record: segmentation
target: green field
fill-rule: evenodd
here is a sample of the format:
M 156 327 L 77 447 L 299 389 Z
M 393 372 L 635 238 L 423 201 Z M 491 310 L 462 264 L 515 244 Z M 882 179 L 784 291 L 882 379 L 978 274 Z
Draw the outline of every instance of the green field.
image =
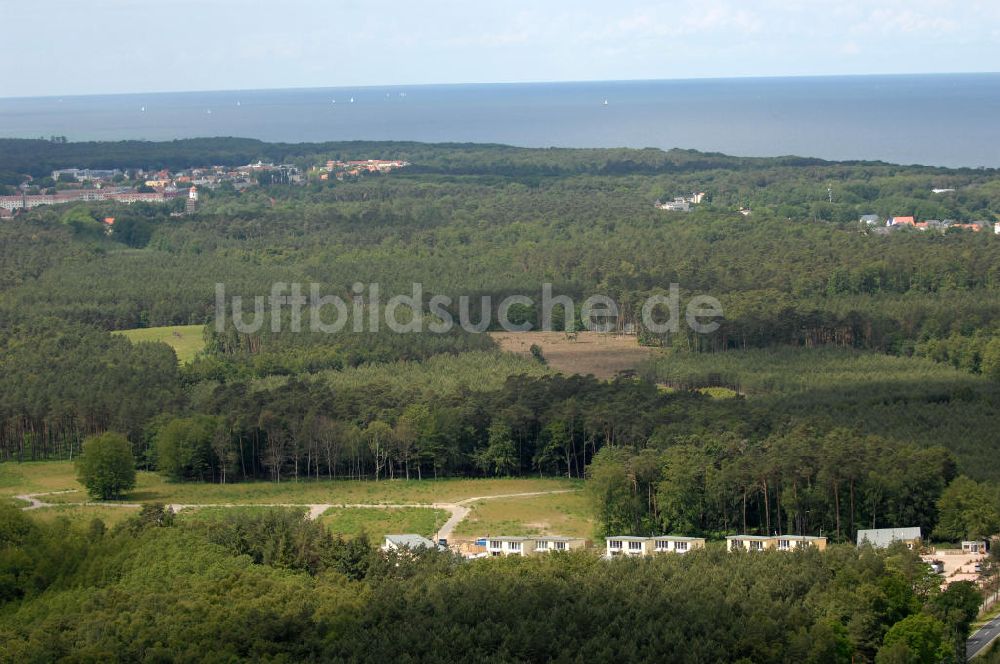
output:
M 273 509 L 285 509 L 292 510 L 300 514 L 305 514 L 306 510 L 304 507 L 282 508 L 276 508 L 257 506 L 244 506 L 242 507 L 216 507 L 186 508 L 177 513 L 176 519 L 181 522 L 194 523 L 204 523 L 217 521 L 233 514 L 258 515 Z
M 320 521 L 334 534 L 352 537 L 365 533 L 373 543 L 379 544 L 386 534 L 415 533 L 432 539 L 449 516 L 445 510 L 425 508 L 330 508 L 320 517 Z
M 554 478 L 403 480 L 363 481 L 349 480 L 312 480 L 272 482 L 262 481 L 223 484 L 179 483 L 169 482 L 159 474 L 140 471 L 137 475 L 137 487 L 125 497 L 125 502 L 197 505 L 239 504 L 252 505 L 281 504 L 426 504 L 455 502 L 473 497 L 571 489 L 577 488 L 582 484 L 577 480 Z M 77 482 L 73 464 L 69 462 L 0 463 L 0 497 L 10 497 L 21 494 L 61 491 L 73 491 L 43 497 L 45 502 L 62 504 L 82 502 L 88 500 L 82 486 Z
M 476 502 L 469 516 L 457 526 L 455 534 L 459 536 L 477 537 L 487 535 L 505 535 L 509 536 L 532 535 L 557 535 L 591 537 L 595 531 L 591 508 L 582 492 L 480 501 Z
M 173 326 L 142 328 L 121 331 L 120 333 L 130 339 L 133 343 L 146 342 L 162 342 L 173 348 L 180 363 L 190 362 L 204 347 L 203 331 L 204 325 L 187 325 L 185 326 Z
M 352 538 L 366 534 L 371 542 L 378 545 L 387 533 L 416 533 L 432 539 L 447 519 L 448 512 L 440 509 L 424 508 L 330 508 L 318 519 L 332 534 Z M 279 508 L 257 506 L 217 507 L 186 508 L 178 513 L 177 520 L 188 523 L 205 523 L 222 520 L 233 514 L 258 515 L 271 509 L 289 509 L 304 515 L 307 510 L 303 507 Z M 73 507 L 33 510 L 37 514 L 73 509 Z M 111 511 L 115 508 L 74 508 Z M 123 514 L 135 511 L 122 509 Z

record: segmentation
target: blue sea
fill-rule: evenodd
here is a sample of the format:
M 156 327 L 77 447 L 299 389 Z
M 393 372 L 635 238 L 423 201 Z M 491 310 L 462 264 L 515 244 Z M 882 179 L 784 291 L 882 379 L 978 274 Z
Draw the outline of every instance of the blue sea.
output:
M 190 137 L 235 136 L 287 142 L 365 139 L 440 142 L 488 142 L 533 147 L 679 147 L 749 156 L 795 155 L 833 159 L 859 159 L 960 167 L 1000 167 L 1000 74 L 714 79 L 562 83 L 442 85 L 164 93 L 0 99 L 0 137 L 67 136 L 71 141 L 129 139 L 161 140 Z

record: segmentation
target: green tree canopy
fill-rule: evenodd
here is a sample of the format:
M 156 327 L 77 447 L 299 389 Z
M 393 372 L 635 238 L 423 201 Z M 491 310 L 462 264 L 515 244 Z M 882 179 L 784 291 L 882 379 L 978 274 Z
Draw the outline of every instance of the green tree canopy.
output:
M 77 458 L 76 465 L 78 479 L 92 497 L 104 500 L 119 498 L 135 486 L 136 480 L 135 464 L 128 440 L 120 433 L 108 432 L 103 434 L 87 438 L 84 442 L 82 454 Z

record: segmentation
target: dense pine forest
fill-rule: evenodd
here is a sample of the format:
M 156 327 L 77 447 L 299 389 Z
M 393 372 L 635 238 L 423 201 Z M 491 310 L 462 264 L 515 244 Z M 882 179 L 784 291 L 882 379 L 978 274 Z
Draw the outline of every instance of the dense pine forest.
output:
M 176 217 L 177 205 L 117 207 L 102 203 L 40 208 L 0 225 L 3 382 L 0 445 L 6 460 L 73 458 L 84 437 L 110 430 L 126 433 L 142 468 L 163 469 L 179 480 L 553 474 L 580 477 L 604 447 L 658 455 L 691 448 L 728 481 L 697 523 L 701 530 L 725 530 L 737 524 L 766 529 L 793 517 L 777 496 L 783 472 L 767 460 L 776 441 L 799 437 L 811 454 L 823 454 L 829 437 L 876 452 L 858 471 L 864 475 L 888 456 L 929 451 L 924 471 L 942 486 L 960 473 L 981 481 L 999 479 L 996 397 L 1000 362 L 1000 240 L 991 231 L 905 232 L 875 236 L 857 221 L 865 213 L 993 220 L 1000 205 L 1000 181 L 994 172 L 796 159 L 749 159 L 686 151 L 630 150 L 532 150 L 495 146 L 371 143 L 276 145 L 229 138 L 165 143 L 65 143 L 58 141 L 5 141 L 0 164 L 10 187 L 27 178 L 41 187 L 53 166 L 160 168 L 271 159 L 311 166 L 327 158 L 399 158 L 413 165 L 392 175 L 204 192 L 197 214 Z M 590 293 L 609 294 L 623 309 L 618 324 L 665 352 L 646 369 L 612 383 L 554 376 L 540 363 L 503 361 L 487 334 L 377 334 L 214 331 L 215 283 L 224 283 L 228 294 L 266 295 L 274 282 L 318 283 L 348 300 L 353 283 L 378 283 L 386 298 L 422 283 L 424 293 L 494 299 L 519 292 L 538 298 L 542 282 L 578 302 L 573 318 L 555 321 L 571 330 L 579 326 L 579 302 Z M 709 293 L 723 302 L 724 318 L 713 333 L 655 334 L 641 326 L 639 309 L 647 296 L 666 293 L 675 282 L 684 297 Z M 205 323 L 206 348 L 193 362 L 178 366 L 166 345 L 132 343 L 110 332 L 132 327 Z M 885 491 L 869 511 L 825 498 L 820 526 L 844 536 L 890 510 Z M 686 214 L 654 209 L 653 201 L 694 191 L 706 191 L 708 199 Z M 416 363 L 404 385 L 391 372 L 355 372 L 399 362 Z M 932 498 L 904 507 L 929 528 L 935 521 Z M 716 384 L 735 388 L 736 399 L 718 399 L 696 390 Z M 633 522 L 664 519 L 653 500 Z M 522 321 L 541 322 L 538 304 L 517 311 Z M 822 473 L 811 457 L 781 461 Z M 114 233 L 106 235 L 95 220 L 114 214 Z M 773 467 L 737 473 L 729 464 Z M 754 380 L 780 366 L 782 377 Z M 456 357 L 444 370 L 434 358 Z
M 716 549 L 679 556 L 605 561 L 586 553 L 464 562 L 448 554 L 429 550 L 417 554 L 375 553 L 363 539 L 344 541 L 291 510 L 236 516 L 213 522 L 183 522 L 154 504 L 110 532 L 99 520 L 90 525 L 38 524 L 16 509 L 0 504 L 0 563 L 0 662 L 197 660 L 356 661 L 575 661 L 604 659 L 701 662 L 964 662 L 964 641 L 979 606 L 980 594 L 970 582 L 954 583 L 945 591 L 916 554 L 901 545 L 887 551 L 845 546 L 772 555 L 732 554 Z
M 172 482 L 212 483 L 508 477 L 582 477 L 599 535 L 677 533 L 717 538 L 733 532 L 823 534 L 835 545 L 782 557 L 727 556 L 715 548 L 680 558 L 607 563 L 584 555 L 465 564 L 438 552 L 402 558 L 374 553 L 367 540 L 340 540 L 294 511 L 237 516 L 213 523 L 177 522 L 155 506 L 118 527 L 39 522 L 0 504 L 0 658 L 13 661 L 129 659 L 422 660 L 575 661 L 605 657 L 666 661 L 962 661 L 962 645 L 980 598 L 970 585 L 940 591 L 916 556 L 902 548 L 879 552 L 847 546 L 862 527 L 915 526 L 939 542 L 988 537 L 1000 528 L 1000 241 L 991 226 L 1000 213 L 1000 172 L 794 158 L 755 159 L 677 150 L 530 150 L 502 146 L 395 143 L 267 144 L 239 138 L 165 142 L 82 143 L 0 140 L 0 194 L 26 183 L 45 189 L 55 167 L 152 169 L 272 161 L 309 168 L 330 159 L 405 159 L 411 166 L 389 174 L 256 187 L 203 189 L 196 212 L 183 215 L 184 203 L 117 205 L 98 202 L 39 208 L 0 223 L 0 453 L 2 463 L 79 458 L 85 441 L 109 432 L 123 436 L 137 468 L 163 474 Z M 246 299 L 269 294 L 275 282 L 312 284 L 351 302 L 354 283 L 378 283 L 385 299 L 421 284 L 424 295 L 468 296 L 495 330 L 500 299 L 520 293 L 537 301 L 512 310 L 517 322 L 539 324 L 542 283 L 577 303 L 555 320 L 569 338 L 584 327 L 579 303 L 592 294 L 608 295 L 622 308 L 611 334 L 629 334 L 654 350 L 642 364 L 609 380 L 556 372 L 538 347 L 525 357 L 503 352 L 489 334 L 362 332 L 239 331 L 231 320 L 216 327 L 216 283 Z M 668 292 L 677 283 L 681 299 L 710 294 L 722 303 L 724 316 L 713 332 L 656 332 L 642 324 L 643 301 Z M 123 329 L 203 325 L 204 348 L 185 363 L 163 342 L 130 342 Z M 858 220 L 864 214 L 990 222 L 983 230 L 874 232 Z M 703 191 L 707 197 L 688 213 L 659 210 L 653 202 Z M 385 313 L 369 300 L 362 315 Z M 99 221 L 114 216 L 112 233 Z

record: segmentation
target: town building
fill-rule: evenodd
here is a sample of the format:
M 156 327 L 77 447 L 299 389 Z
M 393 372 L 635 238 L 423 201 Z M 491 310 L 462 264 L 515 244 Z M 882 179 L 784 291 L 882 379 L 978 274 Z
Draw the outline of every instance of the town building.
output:
M 912 227 L 915 226 L 915 218 L 912 216 L 901 216 L 897 217 L 893 216 L 888 218 L 886 225 L 890 227 L 895 226 L 908 226 Z
M 185 202 L 185 210 L 186 214 L 195 214 L 197 207 L 199 198 L 199 194 L 196 186 L 193 185 L 189 190 L 187 198 Z
M 112 201 L 128 204 L 138 202 L 163 203 L 171 197 L 162 192 L 141 193 L 127 188 L 105 188 L 103 189 L 86 189 L 57 191 L 53 194 L 28 194 L 24 190 L 20 195 L 8 196 L 0 196 L 0 207 L 11 211 L 20 210 L 28 210 L 45 205 L 53 205 L 77 202 Z
M 109 181 L 124 173 L 118 169 L 87 169 L 67 168 L 52 171 L 51 175 L 52 179 L 57 181 L 64 175 L 71 177 L 77 181 L 81 182 L 92 181 Z
M 706 194 L 703 192 L 696 192 L 688 195 L 674 197 L 672 201 L 664 202 L 657 200 L 653 205 L 658 209 L 669 211 L 689 212 L 692 205 L 696 205 L 700 204 L 704 201 Z
M 860 217 L 859 221 L 863 224 L 870 226 L 874 226 L 882 224 L 882 220 L 879 215 L 875 214 L 865 214 Z
M 690 203 L 682 198 L 678 198 L 670 202 L 664 202 L 658 201 L 654 204 L 658 209 L 666 211 L 685 212 L 690 212 Z
M 919 549 L 922 545 L 922 535 L 919 527 L 905 527 L 901 528 L 887 528 L 859 530 L 857 534 L 857 545 L 861 546 L 866 543 L 876 548 L 885 548 L 896 542 L 903 542 L 911 550 Z

